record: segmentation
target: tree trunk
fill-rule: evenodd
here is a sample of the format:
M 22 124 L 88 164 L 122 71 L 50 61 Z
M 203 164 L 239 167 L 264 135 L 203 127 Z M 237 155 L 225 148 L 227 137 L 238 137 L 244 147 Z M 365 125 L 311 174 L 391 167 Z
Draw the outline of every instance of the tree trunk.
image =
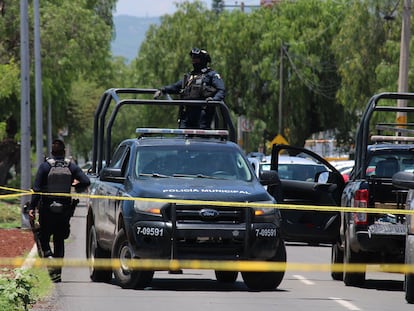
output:
M 0 185 L 3 186 L 7 184 L 8 175 L 10 170 L 13 165 L 17 165 L 20 160 L 20 146 L 13 140 L 7 139 L 0 143 Z

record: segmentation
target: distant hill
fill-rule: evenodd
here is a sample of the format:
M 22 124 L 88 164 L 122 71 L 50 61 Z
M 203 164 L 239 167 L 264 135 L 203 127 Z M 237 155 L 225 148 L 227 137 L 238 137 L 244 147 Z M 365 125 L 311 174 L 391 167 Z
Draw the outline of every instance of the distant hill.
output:
M 149 28 L 151 24 L 160 24 L 160 17 L 138 17 L 126 15 L 119 15 L 114 17 L 114 21 L 116 36 L 114 40 L 111 44 L 111 49 L 114 56 L 121 56 L 126 58 L 128 63 L 132 61 L 137 55 L 140 46 L 142 42 L 145 38 L 146 33 Z

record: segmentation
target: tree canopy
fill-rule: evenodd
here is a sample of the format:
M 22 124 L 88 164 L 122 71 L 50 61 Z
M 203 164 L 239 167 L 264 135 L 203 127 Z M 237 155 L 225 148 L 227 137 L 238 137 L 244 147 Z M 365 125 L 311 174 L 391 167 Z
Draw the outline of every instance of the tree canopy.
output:
M 68 142 L 72 144 L 75 155 L 87 156 L 91 149 L 92 137 L 93 112 L 103 91 L 111 87 L 143 87 L 156 88 L 175 82 L 192 69 L 188 53 L 195 46 L 208 50 L 212 58 L 212 67 L 223 76 L 227 91 L 226 101 L 235 119 L 242 114 L 254 122 L 254 129 L 250 136 L 249 149 L 256 149 L 265 136 L 270 138 L 278 134 L 279 128 L 291 145 L 303 146 L 307 138 L 320 131 L 331 130 L 336 132 L 340 143 L 351 146 L 358 119 L 370 96 L 378 92 L 397 90 L 401 20 L 401 4 L 394 1 L 299 0 L 295 1 L 282 1 L 275 6 L 255 9 L 247 13 L 236 9 L 226 10 L 223 1 L 214 1 L 212 8 L 208 8 L 200 1 L 179 3 L 175 14 L 162 16 L 160 24 L 151 26 L 135 60 L 129 65 L 111 55 L 110 44 L 114 34 L 112 16 L 116 0 L 79 0 L 69 1 L 44 0 L 40 7 L 43 87 L 43 103 L 52 105 L 54 136 L 58 128 L 67 127 L 69 131 Z M 19 28 L 19 1 L 9 1 L 0 19 L 0 72 L 1 76 L 0 91 L 0 137 L 4 137 L 5 120 L 19 120 L 20 83 Z M 140 118 L 155 124 L 160 121 L 173 123 L 175 118 L 165 111 L 144 110 L 139 113 L 127 113 L 121 116 L 122 122 L 134 124 Z M 118 134 L 120 139 L 131 133 L 121 126 Z M 282 121 L 279 125 L 279 104 L 282 112 Z M 30 9 L 30 24 L 33 24 L 33 13 Z M 409 75 L 413 75 L 411 59 Z M 31 52 L 34 44 L 30 41 Z M 411 88 L 413 79 L 409 79 Z
M 66 1 L 62 0 L 54 1 L 45 0 L 41 2 L 41 6 L 39 10 L 40 17 L 42 78 L 42 84 L 44 120 L 46 120 L 47 111 L 46 107 L 50 103 L 52 107 L 53 129 L 68 128 L 70 134 L 76 134 L 78 128 L 83 128 L 74 117 L 77 109 L 84 106 L 83 101 L 78 104 L 72 100 L 73 87 L 78 80 L 93 81 L 101 88 L 112 84 L 112 56 L 110 50 L 110 43 L 113 37 L 112 12 L 115 6 L 116 0 L 82 0 Z M 8 1 L 4 6 L 0 20 L 0 71 L 1 75 L 0 92 L 0 112 L 3 117 L 0 121 L 13 120 L 20 120 L 20 19 L 20 1 Z M 0 175 L 7 173 L 11 165 L 18 164 L 18 152 L 9 153 L 13 161 L 4 158 L 4 153 L 0 150 L 4 160 L 0 164 Z M 33 7 L 29 6 L 29 49 L 33 54 Z M 31 56 L 31 102 L 34 103 L 34 60 Z M 15 140 L 14 144 L 18 147 L 18 137 L 8 137 L 7 144 L 2 144 L 0 148 L 9 146 L 11 140 Z M 32 129 L 35 121 L 32 117 Z M 53 134 L 56 138 L 57 130 Z
M 270 8 L 260 8 L 247 14 L 237 10 L 227 11 L 209 10 L 199 2 L 179 4 L 177 13 L 163 17 L 161 24 L 150 29 L 133 66 L 134 74 L 131 78 L 134 85 L 157 87 L 174 82 L 191 69 L 187 54 L 193 45 L 207 49 L 212 57 L 212 67 L 222 74 L 227 90 L 226 103 L 236 115 L 244 115 L 255 122 L 255 129 L 251 137 L 257 147 L 265 130 L 273 136 L 277 134 L 279 128 L 291 144 L 303 146 L 305 141 L 311 134 L 326 130 L 336 131 L 340 142 L 349 145 L 358 121 L 358 115 L 365 107 L 367 100 L 375 93 L 383 90 L 396 91 L 398 76 L 398 62 L 401 19 L 390 2 L 379 3 L 375 1 L 338 1 L 300 0 L 295 1 L 284 1 Z M 282 109 L 282 124 L 278 125 L 279 103 Z M 384 18 L 393 7 L 394 20 Z M 282 58 L 284 63 L 282 76 L 279 69 Z

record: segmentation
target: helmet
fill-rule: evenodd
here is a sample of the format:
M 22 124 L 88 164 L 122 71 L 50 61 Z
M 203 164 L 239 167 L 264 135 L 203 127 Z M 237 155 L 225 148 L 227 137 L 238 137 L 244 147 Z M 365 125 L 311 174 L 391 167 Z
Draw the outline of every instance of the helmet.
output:
M 191 57 L 195 56 L 199 56 L 201 60 L 201 63 L 205 65 L 211 62 L 211 58 L 209 54 L 206 50 L 200 49 L 196 47 L 194 49 L 193 47 L 189 54 Z
M 52 148 L 51 152 L 53 156 L 64 156 L 65 154 L 65 145 L 63 141 L 59 139 L 55 139 L 52 143 Z

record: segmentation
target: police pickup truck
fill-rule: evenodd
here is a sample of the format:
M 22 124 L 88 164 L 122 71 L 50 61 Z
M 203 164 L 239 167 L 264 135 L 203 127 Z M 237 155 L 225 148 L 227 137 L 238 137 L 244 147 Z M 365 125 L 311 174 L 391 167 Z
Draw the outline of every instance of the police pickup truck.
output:
M 154 270 L 138 270 L 128 265 L 129 259 L 160 259 L 233 260 L 252 260 L 286 262 L 286 248 L 280 233 L 280 212 L 268 205 L 276 202 L 259 181 L 240 147 L 234 141 L 233 128 L 224 102 L 216 102 L 216 116 L 220 114 L 224 125 L 217 121 L 212 130 L 184 129 L 136 128 L 137 138 L 126 139 L 119 144 L 112 156 L 106 152 L 110 147 L 110 122 L 103 122 L 105 112 L 112 101 L 116 103 L 110 121 L 119 107 L 127 105 L 190 104 L 176 100 L 157 101 L 136 99 L 120 100 L 118 93 L 140 93 L 145 92 L 133 89 L 111 89 L 103 97 L 95 115 L 95 128 L 97 132 L 94 143 L 96 150 L 92 163 L 96 172 L 91 189 L 92 198 L 88 204 L 86 254 L 91 261 L 90 278 L 94 281 L 110 281 L 113 274 L 118 285 L 124 288 L 142 288 L 150 285 L 154 274 Z M 255 290 L 265 290 L 277 288 L 284 277 L 284 271 L 250 272 L 241 271 L 242 278 L 248 287 Z M 218 282 L 234 283 L 239 271 L 224 271 L 217 269 L 215 273 Z M 120 260 L 120 264 L 110 269 L 94 264 L 98 258 L 110 258 Z M 269 171 L 260 176 L 262 183 L 271 186 L 278 182 L 277 172 Z M 253 207 L 242 207 L 245 202 L 258 203 Z M 101 123 L 108 124 L 106 133 L 102 131 Z M 106 166 L 98 169 L 105 159 Z M 233 202 L 242 202 L 240 207 Z M 200 101 L 192 101 L 196 105 Z
M 365 268 L 367 264 L 404 263 L 406 233 L 407 235 L 406 217 L 402 211 L 405 207 L 407 190 L 396 187 L 392 182 L 393 175 L 401 171 L 412 172 L 414 168 L 414 131 L 408 127 L 413 125 L 404 121 L 412 118 L 414 111 L 413 103 L 414 94 L 406 93 L 382 93 L 373 96 L 368 103 L 357 132 L 355 156 L 355 166 L 343 191 L 341 201 L 341 206 L 353 208 L 351 212 L 341 213 L 341 222 L 340 239 L 332 248 L 332 263 L 344 263 L 343 271 L 332 271 L 333 279 L 342 280 L 348 286 L 361 286 L 365 281 Z M 359 264 L 360 270 L 356 271 L 351 269 L 352 264 Z M 407 105 L 398 104 L 402 99 Z

